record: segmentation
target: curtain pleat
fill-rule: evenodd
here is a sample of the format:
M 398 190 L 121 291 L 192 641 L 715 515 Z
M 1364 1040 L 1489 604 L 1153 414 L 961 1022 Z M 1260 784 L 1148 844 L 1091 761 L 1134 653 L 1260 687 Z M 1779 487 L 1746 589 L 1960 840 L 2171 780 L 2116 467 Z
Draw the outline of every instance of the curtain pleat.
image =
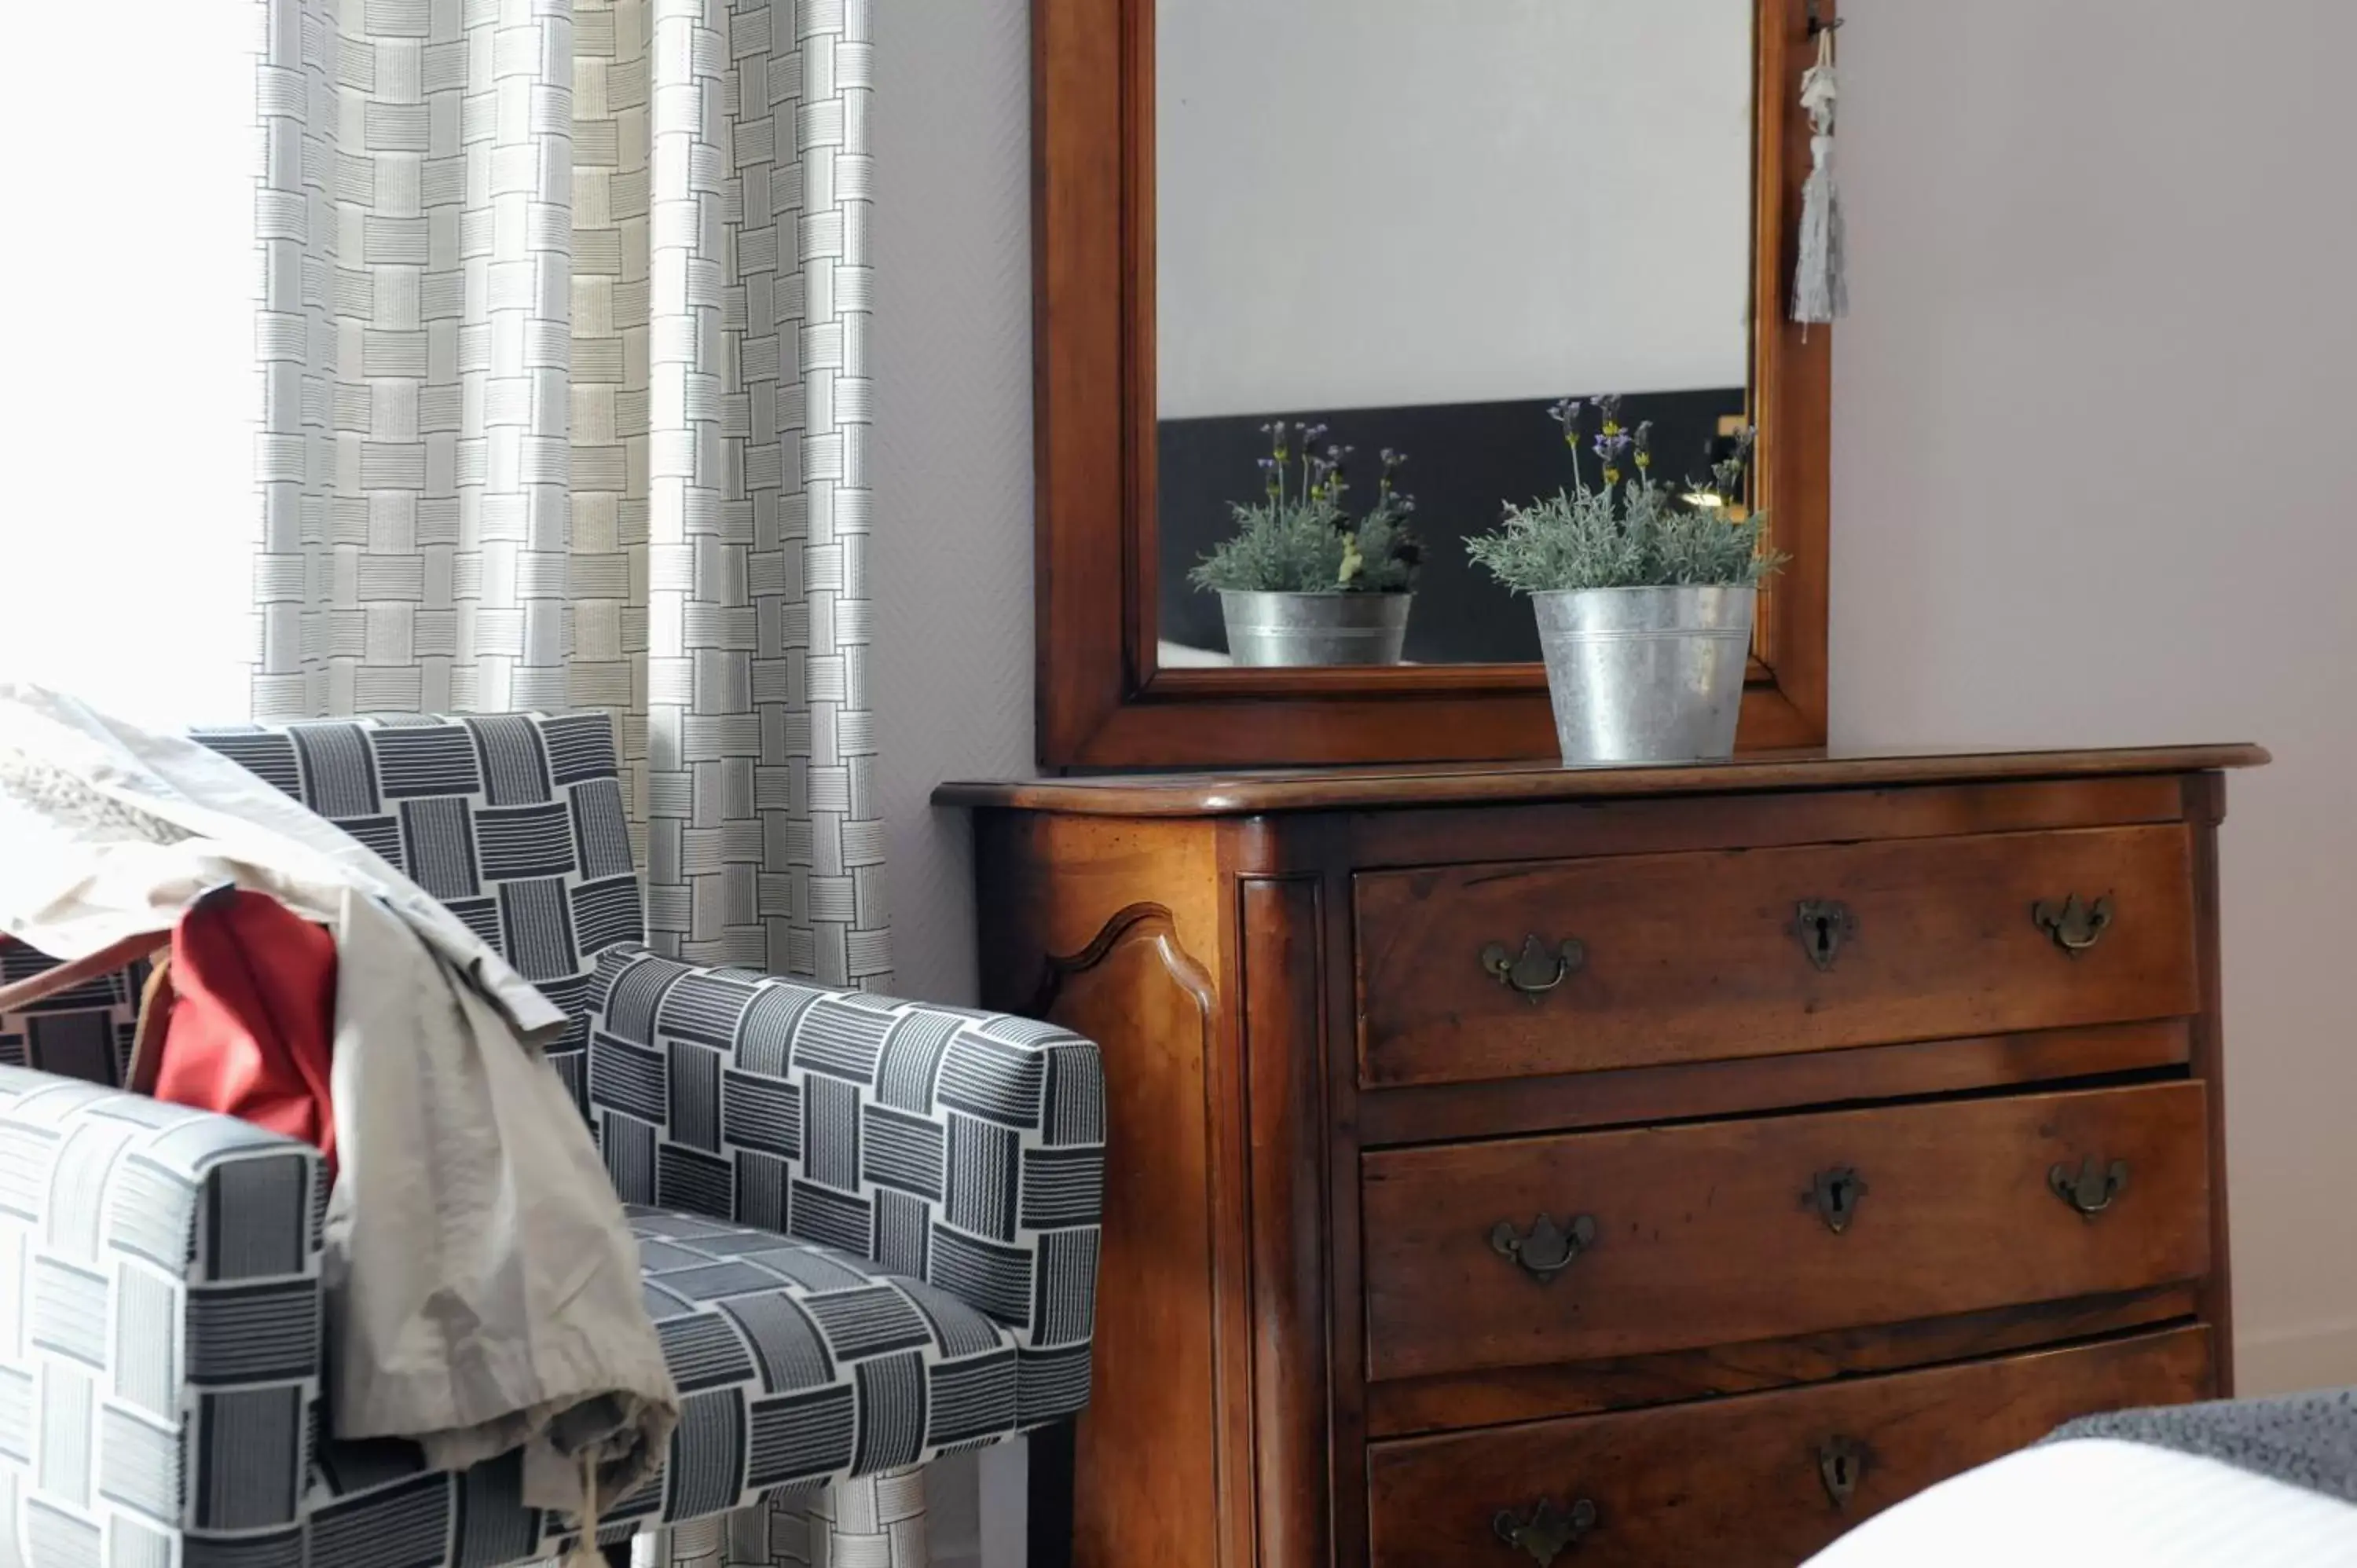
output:
M 263 371 L 253 712 L 263 720 L 360 713 L 609 710 L 622 736 L 652 943 L 673 955 L 883 989 L 891 971 L 867 657 L 869 201 L 867 0 L 260 0 L 257 355 Z

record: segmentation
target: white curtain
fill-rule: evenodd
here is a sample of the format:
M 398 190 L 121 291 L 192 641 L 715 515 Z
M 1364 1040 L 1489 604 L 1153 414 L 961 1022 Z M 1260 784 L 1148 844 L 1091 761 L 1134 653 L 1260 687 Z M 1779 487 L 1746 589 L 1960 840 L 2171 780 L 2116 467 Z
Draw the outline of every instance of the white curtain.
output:
M 257 349 L 264 365 L 253 709 L 258 719 L 394 711 L 610 710 L 623 739 L 652 943 L 671 954 L 886 989 L 891 970 L 867 658 L 869 202 L 867 0 L 253 0 L 260 13 Z

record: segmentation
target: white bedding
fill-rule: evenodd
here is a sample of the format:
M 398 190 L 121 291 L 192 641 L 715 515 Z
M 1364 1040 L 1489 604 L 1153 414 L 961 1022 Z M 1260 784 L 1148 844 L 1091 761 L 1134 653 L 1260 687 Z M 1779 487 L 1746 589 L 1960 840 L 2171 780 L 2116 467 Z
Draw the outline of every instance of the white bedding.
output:
M 1806 1568 L 2357 1568 L 2357 1508 L 2210 1460 L 2116 1441 L 2082 1441 L 2030 1449 L 1956 1477 L 1869 1521 L 1816 1557 Z

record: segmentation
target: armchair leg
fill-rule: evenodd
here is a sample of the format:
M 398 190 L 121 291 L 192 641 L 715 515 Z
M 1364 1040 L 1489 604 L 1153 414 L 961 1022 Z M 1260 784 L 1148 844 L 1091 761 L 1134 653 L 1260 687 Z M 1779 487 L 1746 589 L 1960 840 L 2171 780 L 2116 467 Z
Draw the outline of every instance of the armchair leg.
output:
M 912 1466 L 845 1482 L 814 1492 L 792 1493 L 726 1515 L 642 1534 L 634 1540 L 633 1568 L 929 1568 L 923 1469 Z
M 809 1515 L 810 1568 L 926 1568 L 929 1563 L 923 1470 L 911 1466 L 841 1483 L 813 1498 Z

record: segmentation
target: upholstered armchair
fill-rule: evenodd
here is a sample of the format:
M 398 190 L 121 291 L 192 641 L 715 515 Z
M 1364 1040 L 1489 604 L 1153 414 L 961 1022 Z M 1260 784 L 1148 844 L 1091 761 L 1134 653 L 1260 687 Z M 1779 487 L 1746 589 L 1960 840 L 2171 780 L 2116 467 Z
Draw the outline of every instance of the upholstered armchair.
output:
M 457 911 L 576 1020 L 553 1058 L 593 1126 L 640 1240 L 646 1300 L 683 1398 L 683 1417 L 660 1473 L 602 1518 L 601 1542 L 640 1536 L 639 1555 L 739 1563 L 923 1563 L 922 1466 L 1075 1414 L 1087 1401 L 1103 1165 L 1103 1087 L 1094 1047 L 1045 1025 L 675 961 L 646 948 L 610 727 L 597 715 L 322 723 L 199 736 L 364 841 Z M 493 1568 L 555 1554 L 575 1525 L 524 1508 L 515 1455 L 457 1474 L 428 1472 L 410 1444 L 334 1441 L 320 1410 L 322 1165 L 314 1150 L 238 1122 L 147 1101 L 119 1090 L 135 1006 L 135 976 L 113 975 L 0 1019 L 0 1568 Z M 22 979 L 48 961 L 0 946 L 0 977 Z

